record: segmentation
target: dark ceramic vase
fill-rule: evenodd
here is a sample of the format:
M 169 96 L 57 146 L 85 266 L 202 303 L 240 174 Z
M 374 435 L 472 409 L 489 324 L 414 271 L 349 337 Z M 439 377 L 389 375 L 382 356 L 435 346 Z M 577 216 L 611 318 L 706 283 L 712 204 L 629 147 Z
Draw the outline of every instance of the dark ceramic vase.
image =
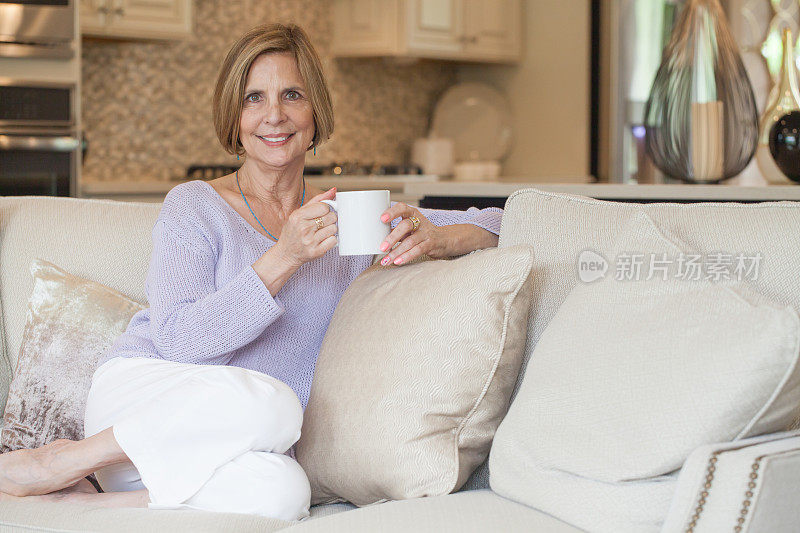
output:
M 781 68 L 776 84 L 771 91 L 766 108 L 762 114 L 756 158 L 759 170 L 768 184 L 790 184 L 791 182 L 787 177 L 787 173 L 778 167 L 770 146 L 770 138 L 773 127 L 781 119 L 791 112 L 800 110 L 800 88 L 795 60 L 792 34 L 789 28 L 784 28 L 782 34 L 782 59 Z
M 790 179 L 796 182 L 800 182 L 800 111 L 791 111 L 778 119 L 771 128 L 769 136 L 769 146 L 770 152 L 778 168 Z

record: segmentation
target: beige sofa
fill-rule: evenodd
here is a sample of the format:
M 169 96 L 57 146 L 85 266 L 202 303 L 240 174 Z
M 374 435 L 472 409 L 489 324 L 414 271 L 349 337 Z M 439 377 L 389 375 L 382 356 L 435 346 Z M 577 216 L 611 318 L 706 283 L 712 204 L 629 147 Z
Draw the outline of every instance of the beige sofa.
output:
M 612 240 L 632 214 L 643 210 L 676 231 L 683 239 L 694 245 L 717 240 L 720 245 L 773 243 L 777 254 L 796 253 L 800 246 L 797 236 L 800 205 L 786 202 L 754 205 L 619 204 L 526 189 L 515 193 L 507 201 L 499 246 L 529 243 L 536 249 L 534 273 L 536 277 L 526 351 L 530 354 L 545 326 L 577 281 L 574 268 L 579 252 L 584 249 L 607 250 Z M 183 510 L 115 509 L 52 503 L 0 502 L 0 531 L 271 531 L 281 529 L 304 531 L 510 531 L 566 532 L 582 530 L 539 510 L 504 497 L 492 490 L 486 462 L 458 493 L 361 507 L 341 503 L 311 507 L 311 517 L 297 524 L 255 516 Z M 152 247 L 150 231 L 160 208 L 159 204 L 125 203 L 103 200 L 42 197 L 4 197 L 0 199 L 0 298 L 5 335 L 3 350 L 6 366 L 13 367 L 21 343 L 27 302 L 33 284 L 27 267 L 34 257 L 49 261 L 72 273 L 107 285 L 145 303 L 144 282 Z M 800 302 L 800 276 L 794 276 L 779 290 L 771 286 L 769 276 L 760 289 L 792 305 Z M 539 483 L 522 462 L 504 466 L 503 488 L 508 492 L 513 484 Z M 11 377 L 0 363 L 0 405 L 4 405 Z M 527 359 L 514 392 L 515 396 L 527 369 Z M 518 472 L 511 481 L 508 472 Z

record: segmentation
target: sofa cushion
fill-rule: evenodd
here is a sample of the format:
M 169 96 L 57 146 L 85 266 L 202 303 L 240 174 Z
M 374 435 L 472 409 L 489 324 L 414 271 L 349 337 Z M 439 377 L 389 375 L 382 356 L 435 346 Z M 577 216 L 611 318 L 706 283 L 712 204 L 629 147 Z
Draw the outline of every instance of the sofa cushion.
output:
M 25 448 L 36 448 L 58 439 L 82 440 L 84 436 L 84 415 L 86 400 L 97 363 L 118 336 L 123 333 L 133 315 L 144 306 L 105 286 L 70 274 L 48 262 L 36 259 L 30 265 L 34 286 L 29 302 L 23 340 L 4 415 L 4 427 L 0 435 L 0 452 Z
M 54 263 L 74 275 L 98 282 L 122 293 L 136 301 L 145 302 L 145 280 L 152 250 L 151 232 L 160 208 L 160 204 L 118 202 L 109 200 L 81 199 L 62 197 L 0 197 L 0 298 L 7 342 L 6 351 L 14 367 L 20 349 L 25 323 L 27 302 L 34 284 L 29 272 L 30 262 L 36 257 Z M 8 389 L 3 386 L 0 377 L 0 405 L 4 405 Z
M 102 531 L 108 533 L 134 533 L 163 531 L 172 533 L 223 532 L 231 531 L 261 533 L 281 530 L 294 524 L 280 519 L 237 513 L 222 513 L 193 510 L 154 510 L 143 508 L 109 508 L 96 505 L 32 501 L 21 500 L 0 502 L 0 531 L 76 531 Z
M 541 334 L 567 295 L 578 282 L 577 261 L 581 252 L 588 249 L 607 254 L 620 230 L 634 213 L 642 211 L 648 214 L 658 226 L 685 243 L 691 249 L 706 254 L 722 250 L 734 253 L 753 254 L 761 253 L 763 259 L 757 279 L 748 280 L 753 289 L 778 303 L 787 304 L 800 311 L 800 234 L 792 228 L 800 227 L 800 202 L 767 202 L 748 204 L 730 202 L 720 203 L 658 203 L 644 204 L 604 201 L 574 195 L 551 193 L 529 188 L 514 192 L 506 201 L 499 243 L 500 247 L 528 244 L 534 246 L 533 297 L 523 366 L 512 394 L 512 403 L 524 377 L 529 358 Z M 489 485 L 489 472 L 485 462 L 464 486 L 471 488 Z M 511 473 L 522 470 L 521 461 L 515 460 L 506 470 Z
M 402 267 L 374 265 L 361 274 L 345 291 L 331 320 L 319 354 L 300 440 L 296 446 L 297 461 L 304 467 L 312 487 L 312 503 L 346 500 L 361 506 L 381 501 L 445 494 L 457 489 L 486 457 L 495 430 L 506 411 L 524 347 L 529 300 L 531 248 L 525 245 L 503 249 L 489 248 L 454 259 L 411 263 Z
M 492 488 L 502 495 L 533 506 L 582 528 L 611 532 L 657 530 L 668 511 L 663 489 L 673 483 L 665 477 L 680 468 L 693 449 L 701 445 L 782 430 L 792 423 L 800 406 L 800 316 L 789 306 L 771 303 L 741 283 L 716 282 L 686 274 L 679 261 L 690 254 L 683 244 L 664 236 L 644 212 L 632 216 L 609 257 L 612 266 L 600 280 L 575 286 L 539 339 L 518 395 L 499 428 L 491 454 Z M 610 500 L 600 509 L 591 501 L 598 490 L 591 483 L 610 491 L 624 490 L 641 505 L 634 509 L 627 500 Z M 536 482 L 513 486 L 501 482 L 512 476 L 507 467 L 518 460 L 526 465 L 525 477 Z M 555 493 L 545 482 L 551 472 L 561 475 L 560 486 L 573 496 L 572 500 L 554 497 Z M 629 259 L 637 255 L 645 267 L 628 274 Z
M 155 510 L 144 508 L 108 508 L 97 505 L 29 501 L 28 500 L 0 501 L 0 531 L 45 531 L 51 533 L 55 531 L 100 531 L 111 533 L 169 532 L 173 533 L 218 532 L 252 532 L 267 533 L 310 521 L 324 520 L 333 515 L 354 509 L 354 505 L 343 503 L 310 507 L 310 516 L 299 522 L 290 522 L 274 518 L 240 513 L 224 513 L 188 509 L 176 510 Z
M 460 493 L 390 502 L 366 507 L 318 520 L 304 521 L 287 529 L 290 533 L 339 533 L 368 532 L 395 533 L 435 533 L 448 532 L 471 533 L 507 532 L 554 533 L 578 533 L 580 530 L 544 513 L 501 497 L 488 490 L 476 490 Z

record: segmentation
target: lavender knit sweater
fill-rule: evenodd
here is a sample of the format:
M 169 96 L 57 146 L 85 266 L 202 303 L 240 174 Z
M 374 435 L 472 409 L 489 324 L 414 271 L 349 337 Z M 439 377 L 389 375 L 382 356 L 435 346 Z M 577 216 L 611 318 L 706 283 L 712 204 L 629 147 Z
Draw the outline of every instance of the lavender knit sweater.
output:
M 252 369 L 272 376 L 286 383 L 297 393 L 304 410 L 307 404 L 317 356 L 325 333 L 338 301 L 350 283 L 371 264 L 372 256 L 339 256 L 335 247 L 323 256 L 302 265 L 273 298 L 251 265 L 273 245 L 274 241 L 258 232 L 227 203 L 209 184 L 199 180 L 177 185 L 167 195 L 152 232 L 153 250 L 145 285 L 149 307 L 135 314 L 125 331 L 100 360 L 99 365 L 114 357 L 150 357 L 186 363 L 230 365 Z M 421 213 L 438 226 L 463 223 L 471 223 L 499 235 L 503 210 L 496 208 L 478 209 L 471 206 L 467 211 L 420 209 Z M 398 218 L 391 222 L 392 228 L 399 222 Z

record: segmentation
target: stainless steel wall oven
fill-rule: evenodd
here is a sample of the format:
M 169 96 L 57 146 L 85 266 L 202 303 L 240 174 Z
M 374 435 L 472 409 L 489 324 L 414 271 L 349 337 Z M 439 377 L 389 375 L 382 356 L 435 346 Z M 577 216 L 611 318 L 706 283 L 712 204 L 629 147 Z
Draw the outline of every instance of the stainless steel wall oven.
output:
M 75 35 L 75 0 L 0 0 L 0 56 L 12 57 L 71 58 L 74 54 L 73 43 Z
M 75 89 L 74 84 L 34 82 L 28 82 L 0 78 L 0 195 L 31 195 L 76 196 L 76 181 L 81 143 L 77 131 L 74 113 Z

